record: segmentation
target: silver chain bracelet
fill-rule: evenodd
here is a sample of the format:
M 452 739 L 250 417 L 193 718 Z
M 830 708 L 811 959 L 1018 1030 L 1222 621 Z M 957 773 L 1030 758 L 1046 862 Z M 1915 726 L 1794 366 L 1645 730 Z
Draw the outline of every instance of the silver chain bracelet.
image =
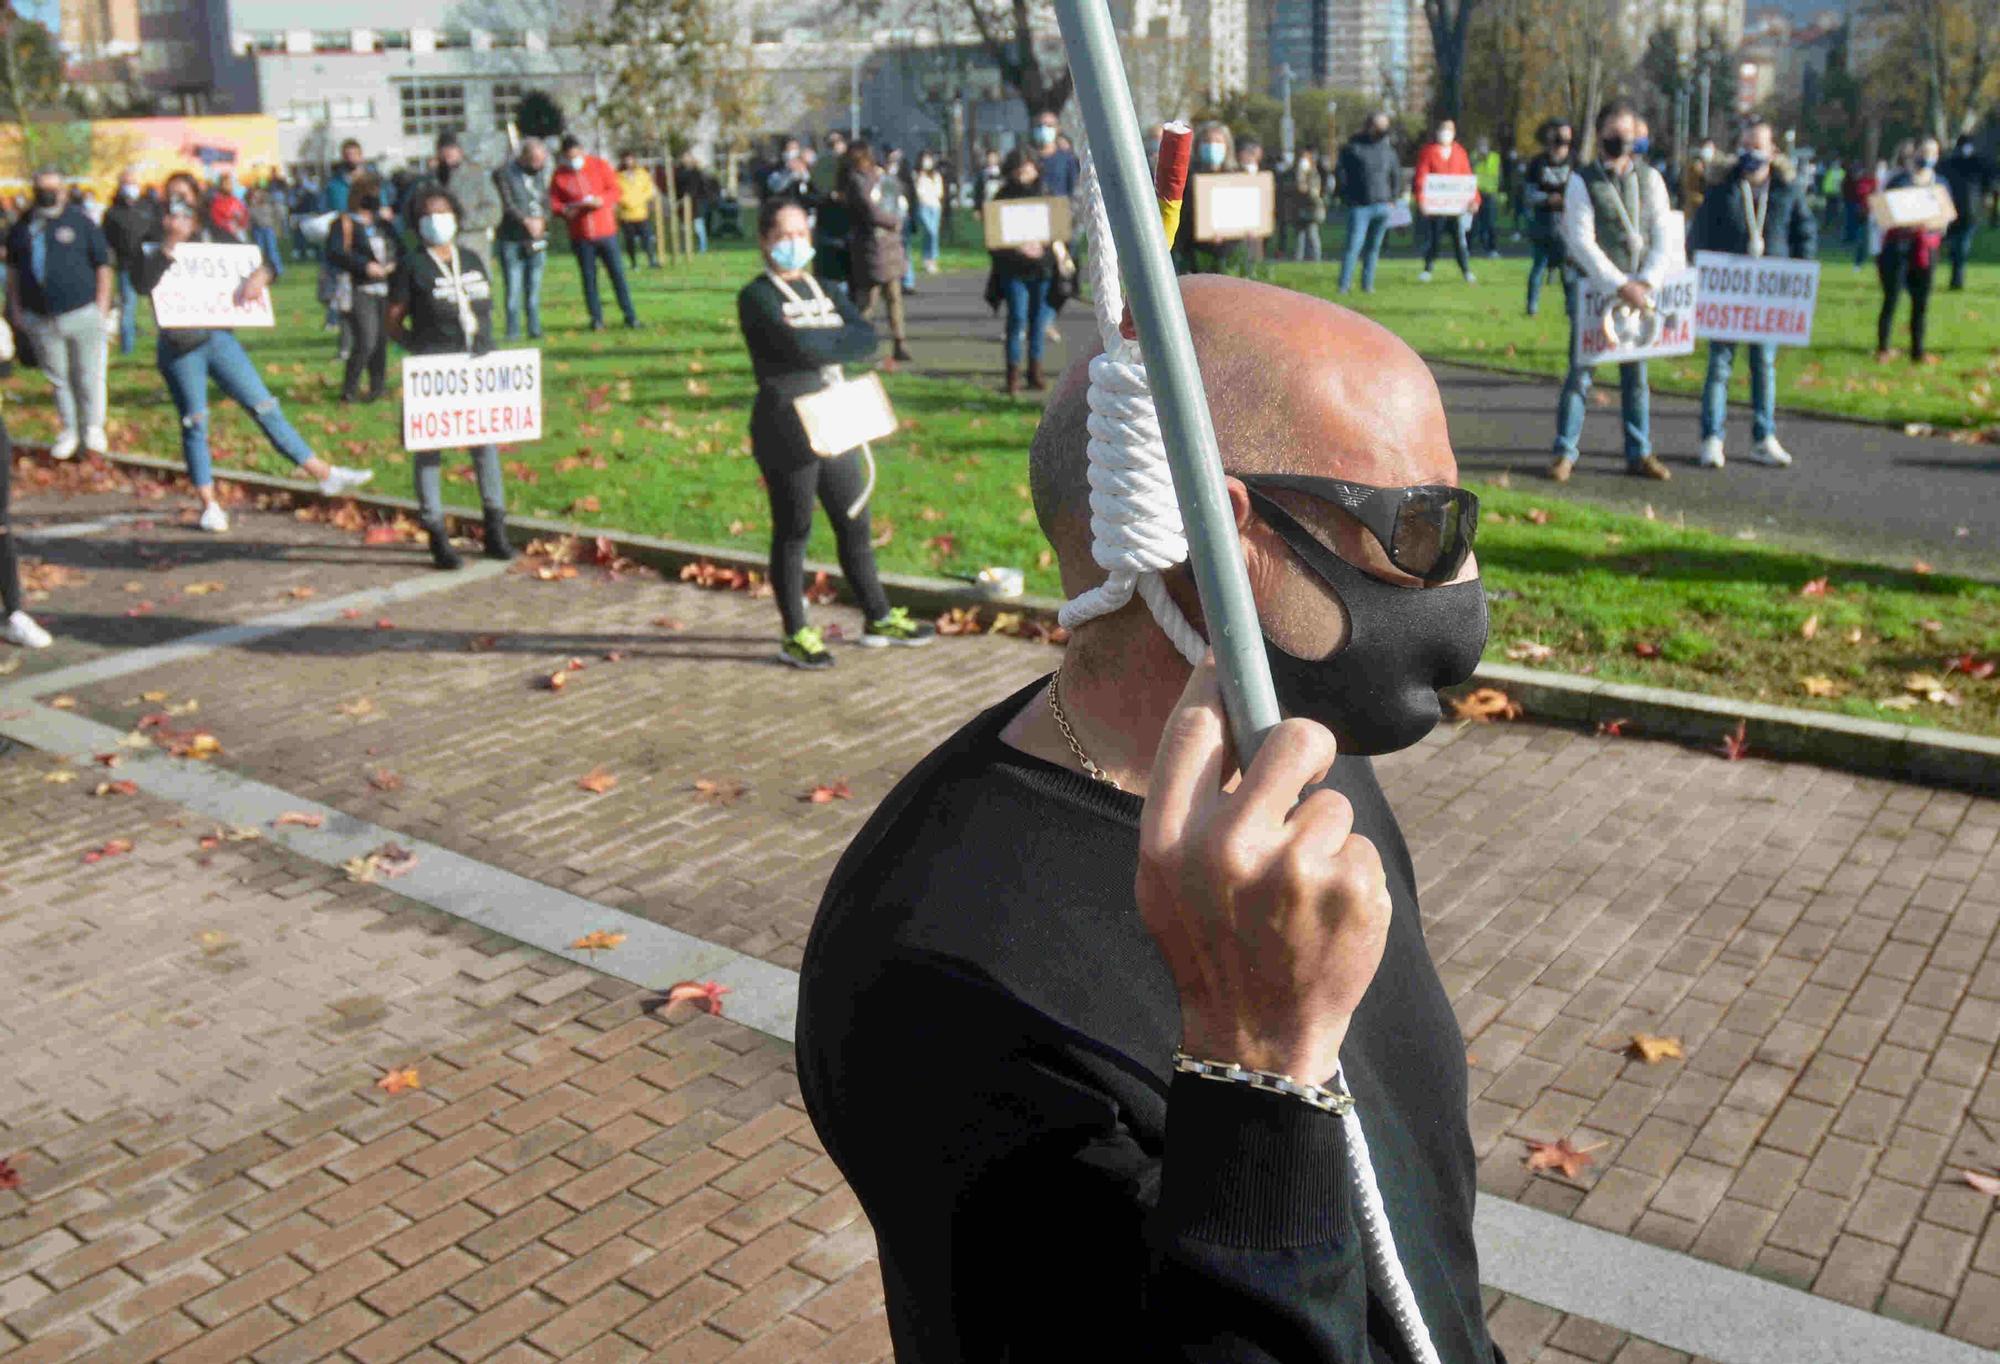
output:
M 1212 1080 L 1246 1084 L 1256 1089 L 1297 1098 L 1316 1108 L 1345 1115 L 1354 1109 L 1354 1098 L 1343 1088 L 1332 1088 L 1301 1082 L 1290 1076 L 1245 1068 L 1235 1063 L 1198 1060 L 1179 1050 L 1174 1053 L 1174 1070 Z

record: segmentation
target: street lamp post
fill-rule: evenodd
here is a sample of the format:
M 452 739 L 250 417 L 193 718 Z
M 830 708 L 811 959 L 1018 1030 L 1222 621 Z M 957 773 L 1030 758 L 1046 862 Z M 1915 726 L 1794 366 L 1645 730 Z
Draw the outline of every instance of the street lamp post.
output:
M 1699 121 L 1700 135 L 1705 138 L 1711 134 L 1710 109 L 1711 68 L 1707 61 L 1702 61 L 1697 76 L 1699 96 Z
M 1293 156 L 1295 141 L 1295 124 L 1292 107 L 1292 73 L 1289 63 L 1280 64 L 1278 72 L 1283 110 L 1280 122 L 1280 141 L 1283 161 L 1289 163 Z

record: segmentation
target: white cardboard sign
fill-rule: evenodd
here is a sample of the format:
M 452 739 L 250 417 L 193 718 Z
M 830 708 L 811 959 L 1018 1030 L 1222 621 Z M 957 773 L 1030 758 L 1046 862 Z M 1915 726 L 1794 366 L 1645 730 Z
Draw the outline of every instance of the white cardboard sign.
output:
M 1607 312 L 1618 303 L 1615 289 L 1606 289 L 1587 279 L 1581 284 L 1574 361 L 1585 366 L 1629 362 L 1692 354 L 1696 343 L 1695 328 L 1699 270 L 1691 266 L 1667 277 L 1652 296 L 1658 327 L 1647 326 L 1642 337 L 1615 343 L 1604 328 Z
M 1945 226 L 1956 218 L 1955 207 L 1947 187 L 1942 182 L 1923 186 L 1906 186 L 1880 191 L 1870 199 L 1871 214 L 1874 221 L 1884 228 Z
M 1798 346 L 1810 344 L 1820 270 L 1819 261 L 1754 257 L 1702 251 L 1695 258 L 1699 281 L 1696 321 L 1697 336 L 1710 341 L 1742 341 Z
M 1420 210 L 1427 216 L 1457 216 L 1471 211 L 1474 198 L 1477 192 L 1477 177 L 1469 174 L 1434 174 L 1425 176 Z
M 809 445 L 818 456 L 829 457 L 844 454 L 865 444 L 892 436 L 899 427 L 880 377 L 872 371 L 858 379 L 842 381 L 794 400 L 794 407 L 807 434 Z
M 535 348 L 490 352 L 477 358 L 463 353 L 405 357 L 403 364 L 403 441 L 406 451 L 426 451 L 538 440 L 542 435 L 541 352 Z
M 272 299 L 267 288 L 254 302 L 239 302 L 238 294 L 245 280 L 264 264 L 260 247 L 247 244 L 189 242 L 178 245 L 166 272 L 150 295 L 158 326 L 164 330 L 192 328 L 275 327 Z M 148 253 L 159 251 L 157 244 L 146 245 Z

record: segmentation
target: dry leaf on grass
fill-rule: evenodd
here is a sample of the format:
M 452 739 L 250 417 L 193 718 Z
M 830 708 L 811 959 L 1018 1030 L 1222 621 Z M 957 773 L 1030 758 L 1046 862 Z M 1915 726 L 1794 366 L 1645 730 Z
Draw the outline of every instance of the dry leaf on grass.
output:
M 586 791 L 598 794 L 606 793 L 617 786 L 619 778 L 600 764 L 578 779 L 577 786 Z
M 1652 659 L 1660 656 L 1661 650 L 1659 645 L 1651 641 L 1639 640 L 1632 643 L 1632 651 L 1635 656 L 1645 659 Z
M 580 937 L 569 945 L 572 950 L 585 951 L 594 954 L 599 951 L 615 949 L 626 940 L 626 934 L 609 932 L 605 930 L 594 930 Z
M 376 1082 L 376 1088 L 393 1095 L 409 1090 L 422 1088 L 418 1070 L 414 1067 L 389 1071 Z
M 1834 697 L 1839 695 L 1842 689 L 1834 679 L 1824 675 L 1809 675 L 1800 679 L 1800 686 L 1807 695 L 1813 697 Z
M 1668 1059 L 1685 1059 L 1681 1038 L 1661 1036 L 1644 1033 L 1634 1033 L 1631 1038 L 1630 1048 L 1647 1064 L 1653 1065 Z
M 1513 661 L 1537 664 L 1544 662 L 1554 653 L 1552 648 L 1537 641 L 1529 640 L 1519 640 L 1509 645 L 1506 651 L 1507 658 Z
M 1450 703 L 1454 720 L 1483 723 L 1495 720 L 1513 720 L 1521 717 L 1523 711 L 1519 704 L 1498 688 L 1477 688 L 1463 697 L 1452 699 Z
M 1829 578 L 1822 576 L 1808 581 L 1800 588 L 1800 595 L 1804 597 L 1814 597 L 1826 595 L 1829 585 Z
M 1947 676 L 1958 673 L 1975 680 L 1985 680 L 1994 676 L 2000 665 L 1993 659 L 1981 659 L 1972 653 L 1968 652 L 1949 661 L 1945 671 Z
M 1569 1180 L 1578 1180 L 1584 1168 L 1595 1163 L 1590 1153 L 1606 1145 L 1602 1142 L 1578 1149 L 1566 1137 L 1554 1143 L 1525 1140 L 1530 1152 L 1525 1163 L 1531 1171 L 1559 1170 Z
M 1820 627 L 1820 617 L 1816 613 L 1809 616 L 1799 629 L 1800 637 L 1808 641 L 1815 639 Z

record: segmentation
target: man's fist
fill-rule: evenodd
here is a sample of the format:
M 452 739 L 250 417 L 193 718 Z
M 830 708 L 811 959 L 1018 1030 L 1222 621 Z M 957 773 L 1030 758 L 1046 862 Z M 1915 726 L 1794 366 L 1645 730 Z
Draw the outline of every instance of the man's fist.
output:
M 1371 841 L 1352 832 L 1353 810 L 1344 795 L 1319 789 L 1300 801 L 1300 791 L 1321 781 L 1336 759 L 1336 741 L 1323 725 L 1293 718 L 1275 727 L 1233 791 L 1227 787 L 1235 769 L 1213 661 L 1196 669 L 1167 727 L 1149 778 L 1136 887 L 1139 908 L 1175 979 L 1182 1003 L 1183 1049 L 1195 1057 L 1282 1073 L 1315 1085 L 1333 1076 L 1349 1022 L 1377 971 L 1385 946 L 1392 908 L 1380 859 Z

